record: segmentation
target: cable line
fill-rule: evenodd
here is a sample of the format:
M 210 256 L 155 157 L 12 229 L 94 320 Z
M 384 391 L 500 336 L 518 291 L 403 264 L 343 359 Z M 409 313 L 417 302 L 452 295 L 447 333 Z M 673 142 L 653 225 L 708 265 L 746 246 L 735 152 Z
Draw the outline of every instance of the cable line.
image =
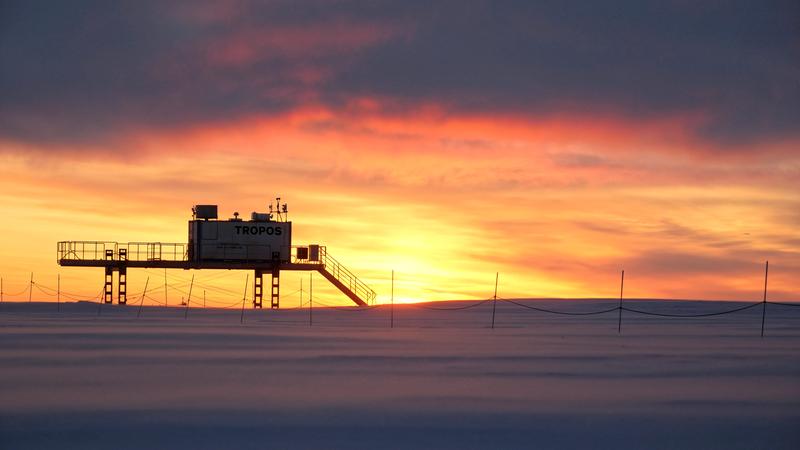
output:
M 752 308 L 761 304 L 763 302 L 758 302 L 752 304 L 730 310 L 712 313 L 688 314 L 682 314 L 660 313 L 651 312 L 634 309 L 626 306 L 621 308 L 626 311 L 644 315 L 663 317 L 685 318 L 706 317 L 716 316 L 734 313 Z
M 796 307 L 800 307 L 800 303 L 795 303 L 779 302 L 769 301 L 765 303 L 772 304 L 785 306 Z
M 429 310 L 444 311 L 449 311 L 464 310 L 476 307 L 486 303 L 493 299 L 486 299 L 474 304 L 458 307 L 445 308 L 439 307 L 426 306 L 419 304 L 409 304 L 413 307 L 415 307 Z
M 500 299 L 513 304 L 521 307 L 546 313 L 560 315 L 579 316 L 583 316 L 605 314 L 614 311 L 616 311 L 620 308 L 617 306 L 599 311 L 581 312 L 575 312 L 559 311 L 543 308 L 528 305 L 524 304 L 508 299 Z

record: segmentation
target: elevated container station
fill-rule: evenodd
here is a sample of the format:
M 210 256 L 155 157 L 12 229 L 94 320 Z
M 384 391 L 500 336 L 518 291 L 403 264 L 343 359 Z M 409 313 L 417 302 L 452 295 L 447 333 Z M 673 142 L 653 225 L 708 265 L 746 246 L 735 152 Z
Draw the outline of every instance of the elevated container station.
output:
M 123 305 L 127 303 L 127 272 L 129 268 L 253 270 L 255 274 L 253 288 L 253 308 L 261 308 L 264 295 L 263 277 L 268 274 L 271 278 L 270 306 L 274 309 L 279 308 L 281 270 L 317 271 L 360 307 L 374 302 L 376 293 L 330 255 L 325 246 L 316 244 L 294 245 L 292 241 L 292 222 L 288 220 L 287 205 L 278 198 L 275 209 L 271 204 L 267 213 L 252 212 L 249 220 L 242 220 L 236 212 L 228 220 L 218 220 L 217 205 L 195 205 L 192 218 L 188 223 L 188 243 L 80 241 L 58 241 L 58 262 L 61 266 L 84 267 L 103 267 L 105 271 L 104 303 L 112 303 L 114 296 L 114 275 L 117 274 L 117 303 Z

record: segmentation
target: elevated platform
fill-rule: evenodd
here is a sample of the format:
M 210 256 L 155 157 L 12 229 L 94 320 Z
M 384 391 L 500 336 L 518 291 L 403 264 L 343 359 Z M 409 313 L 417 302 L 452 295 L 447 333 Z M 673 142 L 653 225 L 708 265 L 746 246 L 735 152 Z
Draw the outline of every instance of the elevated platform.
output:
M 275 269 L 282 270 L 308 271 L 315 270 L 320 270 L 322 264 L 314 263 L 299 263 L 283 262 L 275 263 L 266 261 L 264 262 L 250 262 L 246 263 L 229 261 L 214 261 L 210 262 L 194 263 L 187 261 L 143 261 L 121 260 L 81 260 L 70 259 L 57 261 L 61 266 L 82 267 L 110 267 L 117 268 L 121 267 L 136 268 L 151 268 L 195 270 L 204 269 L 229 270 L 262 270 L 266 271 Z
M 292 246 L 289 261 L 271 260 L 228 260 L 196 261 L 189 259 L 188 244 L 183 243 L 137 242 L 123 243 L 104 241 L 63 241 L 58 243 L 58 264 L 67 267 L 104 267 L 106 274 L 106 303 L 111 303 L 113 295 L 112 284 L 114 271 L 119 274 L 118 303 L 126 304 L 126 281 L 128 268 L 150 268 L 194 270 L 206 269 L 229 270 L 251 270 L 255 272 L 253 306 L 260 309 L 263 283 L 261 278 L 266 272 L 272 275 L 272 308 L 279 308 L 279 275 L 281 271 L 317 271 L 359 306 L 366 306 L 374 301 L 376 293 L 339 262 L 329 255 L 325 246 L 318 246 L 319 253 L 310 255 L 307 249 L 312 246 Z

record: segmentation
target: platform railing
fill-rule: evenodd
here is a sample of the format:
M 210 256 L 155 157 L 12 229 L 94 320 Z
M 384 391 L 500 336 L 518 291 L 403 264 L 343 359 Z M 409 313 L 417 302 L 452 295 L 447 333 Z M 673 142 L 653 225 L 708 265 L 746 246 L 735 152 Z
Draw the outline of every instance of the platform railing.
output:
M 59 261 L 65 260 L 86 261 L 103 261 L 107 259 L 107 251 L 111 251 L 112 259 L 117 260 L 124 259 L 130 261 L 189 261 L 188 249 L 190 244 L 182 243 L 144 242 L 133 242 L 123 243 L 108 241 L 60 241 L 57 246 L 57 257 Z M 271 254 L 269 246 L 261 245 L 238 245 L 231 245 L 231 259 L 268 260 Z M 297 259 L 296 254 L 296 248 L 308 248 L 308 245 L 296 245 L 291 247 L 291 262 L 296 263 L 315 264 L 324 265 L 322 258 L 316 261 Z M 320 246 L 320 252 L 324 254 L 324 246 Z
M 138 242 L 121 243 L 106 241 L 60 241 L 57 246 L 58 260 L 89 261 L 105 261 L 110 250 L 111 260 L 146 261 L 188 261 L 187 249 L 188 245 L 184 243 Z
M 107 251 L 111 251 L 112 259 L 117 260 L 124 259 L 130 261 L 188 261 L 189 257 L 188 252 L 189 243 L 133 242 L 123 243 L 111 241 L 62 241 L 57 243 L 57 260 L 94 261 L 103 261 L 107 259 Z M 270 247 L 262 245 L 238 245 L 231 245 L 231 259 L 265 260 L 270 258 Z M 317 260 L 303 259 L 297 258 L 297 248 L 309 248 L 309 245 L 293 245 L 290 251 L 291 256 L 290 262 L 295 263 L 325 265 L 325 246 L 319 246 L 320 256 Z
M 57 252 L 59 261 L 66 260 L 87 260 L 94 261 L 105 260 L 106 250 L 110 250 L 116 254 L 117 242 L 101 241 L 63 241 L 58 243 Z
M 124 244 L 118 244 L 115 251 L 119 255 L 119 249 L 126 249 L 127 259 L 131 261 L 188 261 L 188 244 L 182 243 L 139 242 L 131 242 Z

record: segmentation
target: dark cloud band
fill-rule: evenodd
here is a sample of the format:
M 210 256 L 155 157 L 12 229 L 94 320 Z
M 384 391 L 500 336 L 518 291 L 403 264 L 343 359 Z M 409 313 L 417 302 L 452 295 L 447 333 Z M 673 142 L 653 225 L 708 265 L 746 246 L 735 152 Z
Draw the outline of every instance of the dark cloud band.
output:
M 554 114 L 615 115 L 624 118 L 654 118 L 698 114 L 706 118 L 694 132 L 699 138 L 721 146 L 797 137 L 800 129 L 800 32 L 797 27 L 800 5 L 796 2 L 560 2 L 207 2 L 3 2 L 0 27 L 0 136 L 29 141 L 93 141 L 130 129 L 157 128 L 232 120 L 253 115 L 275 114 L 309 104 L 321 104 L 334 110 L 346 107 L 354 97 L 385 98 L 392 112 L 412 110 L 422 102 L 439 104 L 450 113 L 508 113 L 540 117 Z

